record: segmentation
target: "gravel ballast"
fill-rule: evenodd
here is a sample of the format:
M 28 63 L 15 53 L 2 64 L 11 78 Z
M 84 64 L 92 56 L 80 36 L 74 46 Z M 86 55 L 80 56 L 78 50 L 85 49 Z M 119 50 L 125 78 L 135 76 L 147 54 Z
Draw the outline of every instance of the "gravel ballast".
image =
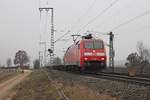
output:
M 57 80 L 57 81 L 66 85 L 72 85 L 76 84 L 85 86 L 93 90 L 93 91 L 97 91 L 100 94 L 107 94 L 113 97 L 115 97 L 119 100 L 150 100 L 150 86 L 144 86 L 136 84 L 133 84 L 125 82 L 109 80 L 96 78 L 83 75 L 75 74 L 71 74 L 73 73 L 68 72 L 53 70 L 48 70 L 49 74 L 50 75 L 52 79 Z

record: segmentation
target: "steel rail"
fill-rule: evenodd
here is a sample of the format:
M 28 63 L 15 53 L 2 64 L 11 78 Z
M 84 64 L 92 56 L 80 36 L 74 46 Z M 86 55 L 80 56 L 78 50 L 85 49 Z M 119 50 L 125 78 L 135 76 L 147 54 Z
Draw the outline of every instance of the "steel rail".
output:
M 48 72 L 43 69 L 42 71 L 45 73 L 48 78 L 48 80 L 52 82 L 54 87 L 56 88 L 57 92 L 61 99 L 62 100 L 69 100 L 62 89 L 60 88 L 54 83 L 53 82 L 48 73 Z
M 133 83 L 141 84 L 146 85 L 150 85 L 150 78 L 139 77 L 138 75 L 138 77 L 136 76 L 133 77 L 129 76 L 123 74 L 123 75 L 115 73 L 114 74 L 112 73 L 106 73 L 102 72 L 104 73 L 99 73 L 93 76 L 99 78 L 103 78 L 117 80 L 128 82 Z
M 131 77 L 133 76 L 128 76 L 128 75 L 124 73 L 120 73 L 108 72 L 101 72 L 96 74 L 85 72 L 84 74 L 82 73 L 76 72 L 68 71 L 68 73 L 75 74 L 77 74 L 91 77 L 98 78 L 107 79 L 111 80 L 120 81 L 126 82 L 134 84 L 146 85 L 150 85 L 150 75 L 142 75 L 144 74 L 135 76 Z
M 73 72 L 73 74 L 77 74 L 91 77 L 98 78 L 107 79 L 111 80 L 120 81 L 126 82 L 134 84 L 146 85 L 150 85 L 150 77 L 146 76 L 145 78 L 143 74 L 143 76 L 136 76 L 132 77 L 127 75 L 128 74 L 123 73 L 125 74 L 117 73 L 103 72 L 95 74 L 86 72 L 84 74 L 82 73 L 77 72 Z

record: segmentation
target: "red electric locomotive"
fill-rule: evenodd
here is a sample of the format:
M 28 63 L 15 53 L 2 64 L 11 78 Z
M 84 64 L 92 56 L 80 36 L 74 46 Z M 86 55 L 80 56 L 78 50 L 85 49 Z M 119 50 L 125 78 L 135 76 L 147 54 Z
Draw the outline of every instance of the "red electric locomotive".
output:
M 86 36 L 83 36 L 81 40 L 70 46 L 67 50 L 64 56 L 64 64 L 65 64 L 67 68 L 75 68 L 80 70 L 81 71 L 86 71 L 84 70 L 93 71 L 99 71 L 106 68 L 106 62 L 107 58 L 106 55 L 106 51 L 103 40 L 99 39 L 97 39 L 93 38 L 91 34 L 90 34 Z

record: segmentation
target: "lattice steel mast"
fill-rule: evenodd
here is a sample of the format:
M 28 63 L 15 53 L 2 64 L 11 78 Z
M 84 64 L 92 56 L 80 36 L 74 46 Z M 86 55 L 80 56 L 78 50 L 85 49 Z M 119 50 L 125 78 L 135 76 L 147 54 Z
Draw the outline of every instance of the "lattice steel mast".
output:
M 40 7 L 39 9 L 40 13 L 44 10 L 48 12 L 49 12 L 50 9 L 51 11 L 51 50 L 52 52 L 50 54 L 50 64 L 52 65 L 54 61 L 54 15 L 53 8 L 45 7 Z
M 114 70 L 114 59 L 115 53 L 113 45 L 114 35 L 111 31 L 109 34 L 109 67 L 112 68 L 113 72 Z

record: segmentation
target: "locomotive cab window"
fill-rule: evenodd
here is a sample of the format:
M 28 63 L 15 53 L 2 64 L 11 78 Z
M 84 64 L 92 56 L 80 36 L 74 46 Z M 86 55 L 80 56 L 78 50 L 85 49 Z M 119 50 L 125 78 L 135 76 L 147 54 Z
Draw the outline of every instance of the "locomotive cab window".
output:
M 93 42 L 85 42 L 84 45 L 84 47 L 88 49 L 89 48 L 93 48 Z
M 90 48 L 94 49 L 93 48 L 95 49 L 104 48 L 103 42 L 99 41 L 93 41 L 89 42 L 85 42 L 84 44 L 84 48 L 90 49 Z
M 100 48 L 104 48 L 103 42 L 99 41 L 94 41 L 94 47 L 95 49 Z

